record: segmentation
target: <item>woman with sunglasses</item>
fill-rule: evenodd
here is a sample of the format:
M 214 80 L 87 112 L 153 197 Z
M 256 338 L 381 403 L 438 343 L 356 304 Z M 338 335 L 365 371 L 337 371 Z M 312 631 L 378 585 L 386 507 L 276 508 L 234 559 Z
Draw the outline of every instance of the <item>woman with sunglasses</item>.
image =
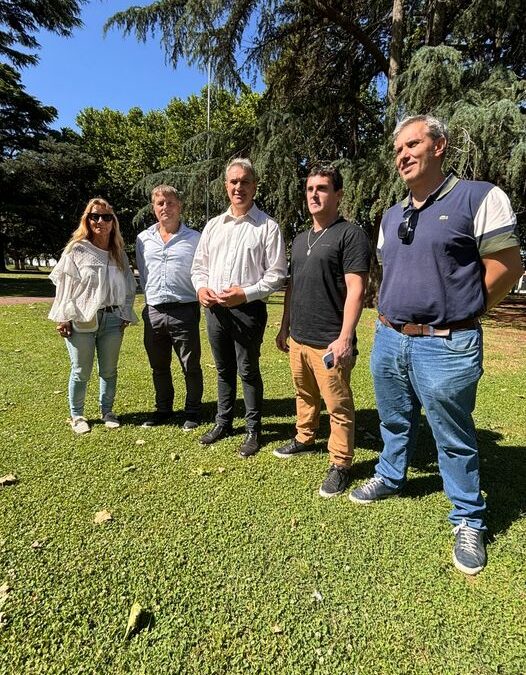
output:
M 49 315 L 50 319 L 57 322 L 57 331 L 65 340 L 71 362 L 71 369 L 68 391 L 72 430 L 79 435 L 90 431 L 90 426 L 83 413 L 87 386 L 91 373 L 96 350 L 100 385 L 99 399 L 102 419 L 106 427 L 112 429 L 119 427 L 120 423 L 112 411 L 116 390 L 118 357 L 125 327 L 138 321 L 133 309 L 136 284 L 126 256 L 117 218 L 110 204 L 102 198 L 94 198 L 89 201 L 75 230 L 50 278 L 56 286 L 56 296 Z

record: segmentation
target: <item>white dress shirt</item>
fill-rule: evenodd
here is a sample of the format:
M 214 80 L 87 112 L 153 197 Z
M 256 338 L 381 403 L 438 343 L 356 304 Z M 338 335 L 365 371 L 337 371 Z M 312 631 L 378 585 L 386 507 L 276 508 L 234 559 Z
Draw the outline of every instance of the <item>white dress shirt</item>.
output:
M 282 287 L 287 274 L 287 264 L 284 239 L 277 223 L 253 204 L 250 210 L 243 216 L 235 217 L 230 210 L 210 220 L 205 227 L 197 247 L 192 266 L 192 282 L 196 291 L 202 288 L 210 288 L 217 294 L 232 286 L 238 286 L 243 288 L 247 301 L 261 300 Z

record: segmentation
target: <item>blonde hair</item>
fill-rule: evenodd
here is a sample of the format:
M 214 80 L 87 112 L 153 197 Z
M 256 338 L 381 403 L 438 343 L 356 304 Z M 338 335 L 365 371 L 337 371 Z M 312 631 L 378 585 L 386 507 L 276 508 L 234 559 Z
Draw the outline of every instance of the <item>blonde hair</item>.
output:
M 178 201 L 182 201 L 181 195 L 177 189 L 170 185 L 162 184 L 153 188 L 151 195 L 151 200 L 153 205 L 155 199 L 158 194 L 165 195 L 170 195 L 175 197 Z
M 77 242 L 84 240 L 92 241 L 93 235 L 88 222 L 88 216 L 91 212 L 92 206 L 99 206 L 108 210 L 113 216 L 113 226 L 110 234 L 109 243 L 109 252 L 110 258 L 113 258 L 120 269 L 124 271 L 124 241 L 120 232 L 120 227 L 117 217 L 108 201 L 100 197 L 96 197 L 91 199 L 87 204 L 81 217 L 79 225 L 72 235 L 65 248 L 66 253 L 70 251 Z

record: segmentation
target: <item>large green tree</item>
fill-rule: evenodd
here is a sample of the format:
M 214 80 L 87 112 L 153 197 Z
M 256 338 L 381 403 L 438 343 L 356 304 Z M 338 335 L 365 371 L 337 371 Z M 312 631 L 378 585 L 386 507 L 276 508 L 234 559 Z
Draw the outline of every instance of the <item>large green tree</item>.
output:
M 49 125 L 56 117 L 57 113 L 56 109 L 50 106 L 46 106 L 25 91 L 19 73 L 13 68 L 6 64 L 0 64 L 0 159 L 14 156 L 21 150 L 35 147 L 39 141 L 49 129 Z
M 12 159 L 8 159 L 0 164 L 0 181 L 5 190 L 0 208 L 0 233 L 4 238 L 7 252 L 16 261 L 23 261 L 27 257 L 57 257 L 70 235 L 77 225 L 85 204 L 92 195 L 98 174 L 98 164 L 80 148 L 80 138 L 70 131 L 50 133 L 35 150 L 24 150 Z
M 247 153 L 254 144 L 258 117 L 259 96 L 245 87 L 239 96 L 216 87 L 211 92 L 211 133 L 207 134 L 207 88 L 198 95 L 192 95 L 186 100 L 173 98 L 165 109 L 145 114 L 135 107 L 126 114 L 108 109 L 98 110 L 90 108 L 81 111 L 77 118 L 85 151 L 97 159 L 101 172 L 96 186 L 99 193 L 108 198 L 118 213 L 128 246 L 133 245 L 137 231 L 152 222 L 153 216 L 149 207 L 149 195 L 152 187 L 160 183 L 175 184 L 184 194 L 184 218 L 196 227 L 204 226 L 208 194 L 210 213 L 224 207 L 224 191 L 221 171 L 224 165 L 224 158 Z
M 39 60 L 35 52 L 40 46 L 35 36 L 36 31 L 44 29 L 69 37 L 72 29 L 81 25 L 80 14 L 80 8 L 87 0 L 0 0 L 0 56 L 17 67 L 33 65 Z M 26 51 L 31 49 L 33 53 Z
M 21 83 L 19 69 L 26 66 L 36 64 L 38 60 L 36 52 L 40 46 L 35 34 L 42 28 L 65 36 L 70 35 L 73 28 L 81 25 L 80 9 L 85 0 L 0 0 L 0 163 L 7 157 L 15 157 L 21 150 L 38 147 L 39 142 L 49 130 L 49 124 L 56 118 L 57 112 L 53 107 L 43 105 L 36 99 L 26 92 Z M 3 226 L 0 230 L 0 271 L 5 271 L 5 251 L 6 240 L 4 232 L 10 228 L 3 215 Z M 8 186 L 0 180 L 0 196 L 4 196 Z M 1 173 L 4 179 L 8 174 L 3 170 Z
M 197 0 L 160 0 L 144 7 L 134 7 L 111 18 L 107 24 L 135 34 L 140 41 L 159 33 L 162 45 L 173 64 L 185 57 L 204 67 L 210 62 L 218 82 L 238 88 L 243 78 L 259 71 L 267 84 L 258 122 L 258 133 L 251 152 L 266 182 L 274 213 L 293 231 L 304 221 L 300 185 L 311 163 L 318 159 L 338 160 L 346 172 L 347 210 L 376 230 L 379 216 L 404 190 L 393 169 L 390 134 L 396 119 L 404 114 L 432 111 L 450 119 L 453 134 L 449 164 L 465 177 L 494 179 L 511 194 L 520 216 L 525 210 L 523 170 L 525 123 L 523 111 L 526 44 L 526 15 L 519 0 L 384 0 L 347 2 L 343 0 Z

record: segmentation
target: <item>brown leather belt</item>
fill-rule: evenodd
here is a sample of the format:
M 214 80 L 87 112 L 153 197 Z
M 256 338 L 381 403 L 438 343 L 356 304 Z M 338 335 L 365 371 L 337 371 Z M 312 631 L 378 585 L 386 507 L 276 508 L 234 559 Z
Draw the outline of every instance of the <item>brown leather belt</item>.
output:
M 384 316 L 379 313 L 378 318 L 384 325 L 397 331 L 405 335 L 413 337 L 426 336 L 431 336 L 446 337 L 450 335 L 452 331 L 459 330 L 474 329 L 479 327 L 480 323 L 478 319 L 474 318 L 454 322 L 441 326 L 433 326 L 426 324 L 416 324 L 412 323 L 398 324 L 393 324 Z

